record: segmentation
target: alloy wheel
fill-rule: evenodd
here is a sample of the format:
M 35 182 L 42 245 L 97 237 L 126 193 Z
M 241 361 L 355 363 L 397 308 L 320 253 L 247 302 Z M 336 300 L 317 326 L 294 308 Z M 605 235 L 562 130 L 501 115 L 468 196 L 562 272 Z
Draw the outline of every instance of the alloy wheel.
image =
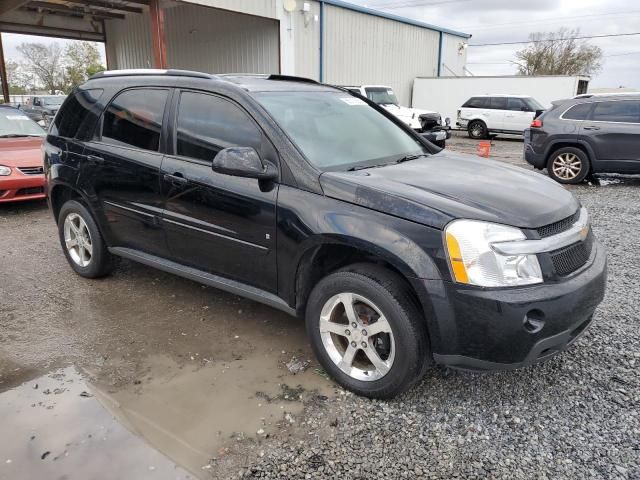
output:
M 582 162 L 578 156 L 572 153 L 567 152 L 559 155 L 553 160 L 552 167 L 553 173 L 559 178 L 565 180 L 573 180 L 579 175 L 582 169 Z
M 81 267 L 87 267 L 91 261 L 93 253 L 93 247 L 90 233 L 86 223 L 80 215 L 76 213 L 71 213 L 65 218 L 64 225 L 64 235 L 65 245 L 72 260 Z
M 340 293 L 329 298 L 321 310 L 319 328 L 323 345 L 327 354 L 340 370 L 352 378 L 364 381 L 373 381 L 384 377 L 392 367 L 395 356 L 395 342 L 390 323 L 375 304 L 361 295 L 350 293 Z

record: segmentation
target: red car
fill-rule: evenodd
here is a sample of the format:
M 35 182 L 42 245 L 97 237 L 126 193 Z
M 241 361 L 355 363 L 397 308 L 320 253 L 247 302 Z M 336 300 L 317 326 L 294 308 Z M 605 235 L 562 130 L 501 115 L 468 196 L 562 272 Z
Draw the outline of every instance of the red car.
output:
M 2 106 L 0 110 L 0 203 L 17 201 L 41 199 L 45 198 L 43 167 L 43 157 L 41 146 L 46 133 L 39 125 L 29 118 L 20 110 L 12 107 Z

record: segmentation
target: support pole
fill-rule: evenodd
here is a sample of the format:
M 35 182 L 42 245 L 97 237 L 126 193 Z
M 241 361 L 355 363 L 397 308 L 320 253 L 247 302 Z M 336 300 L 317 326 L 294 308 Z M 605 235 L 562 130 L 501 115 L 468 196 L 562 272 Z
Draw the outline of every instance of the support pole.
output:
M 3 100 L 5 103 L 9 103 L 10 99 L 9 95 L 9 91 L 4 53 L 3 49 L 2 40 L 2 34 L 0 31 L 0 82 L 2 90 L 3 96 Z
M 166 45 L 165 41 L 164 20 L 164 12 L 159 4 L 160 0 L 150 0 L 149 2 L 151 26 L 150 27 L 152 37 L 154 60 L 154 68 L 165 69 L 167 68 Z

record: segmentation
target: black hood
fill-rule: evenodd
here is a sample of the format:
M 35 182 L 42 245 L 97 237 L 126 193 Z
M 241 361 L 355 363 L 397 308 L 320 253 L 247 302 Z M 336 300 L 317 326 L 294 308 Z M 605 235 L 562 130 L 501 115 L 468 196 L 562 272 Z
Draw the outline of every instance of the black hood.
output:
M 319 179 L 327 196 L 441 229 L 452 219 L 463 218 L 482 220 L 525 228 L 537 228 L 566 218 L 578 210 L 579 204 L 574 195 L 544 175 L 513 166 L 474 156 L 443 151 L 437 154 L 399 164 L 351 172 L 324 172 Z

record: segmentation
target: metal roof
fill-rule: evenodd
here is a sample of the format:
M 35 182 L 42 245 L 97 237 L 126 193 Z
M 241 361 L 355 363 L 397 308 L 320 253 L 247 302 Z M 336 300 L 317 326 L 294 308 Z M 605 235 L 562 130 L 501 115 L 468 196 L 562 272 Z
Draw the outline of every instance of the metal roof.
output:
M 415 26 L 421 27 L 464 38 L 471 38 L 471 34 L 455 31 L 405 17 L 387 13 L 369 8 L 360 6 L 341 0 L 318 0 L 322 3 L 370 15 L 388 19 Z

